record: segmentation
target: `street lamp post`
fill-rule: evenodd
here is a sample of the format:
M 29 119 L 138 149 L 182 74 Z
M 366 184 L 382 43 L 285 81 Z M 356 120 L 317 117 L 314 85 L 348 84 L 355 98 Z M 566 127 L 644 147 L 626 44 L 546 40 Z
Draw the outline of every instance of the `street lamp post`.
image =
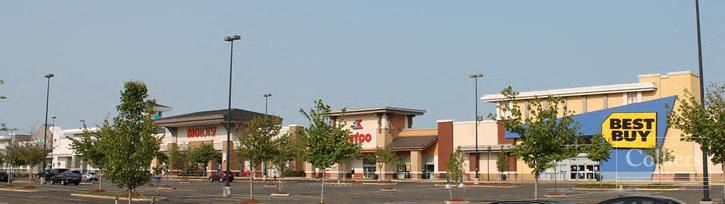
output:
M 265 116 L 267 116 L 268 112 L 268 98 L 272 96 L 272 94 L 270 93 L 266 94 L 263 95 L 263 96 L 265 99 Z
M 478 79 L 483 77 L 483 75 L 481 74 L 474 74 L 469 76 L 471 77 L 469 78 L 473 78 L 475 82 L 475 89 L 474 87 L 475 93 L 475 156 L 476 154 L 475 159 L 476 159 L 475 164 L 475 177 L 478 182 L 479 177 L 480 157 L 478 141 L 478 128 L 479 124 L 478 105 L 478 93 L 477 89 L 478 85 Z
M 698 57 L 699 78 L 700 92 L 700 102 L 704 108 L 705 104 L 705 99 L 704 94 L 705 90 L 704 85 L 703 66 L 703 62 L 701 42 L 700 19 L 699 4 L 699 0 L 695 0 L 696 14 L 697 45 Z M 711 202 L 710 195 L 709 179 L 708 162 L 708 155 L 707 151 L 703 149 L 702 151 L 703 167 L 703 197 L 701 201 L 707 203 Z
M 45 114 L 44 133 L 44 141 L 43 139 L 44 150 L 48 151 L 47 150 L 47 143 L 48 123 L 48 119 L 49 101 L 50 78 L 54 77 L 54 74 L 47 74 L 43 77 L 47 78 L 47 82 L 46 101 Z M 47 158 L 44 158 L 42 163 L 42 167 L 44 171 L 46 168 L 46 162 Z
M 228 104 L 228 108 L 226 116 L 227 141 L 226 150 L 226 174 L 231 174 L 230 166 L 230 162 L 231 136 L 230 132 L 232 131 L 231 122 L 231 106 L 232 84 L 233 57 L 233 46 L 235 40 L 239 40 L 242 38 L 238 35 L 231 35 L 225 37 L 223 41 L 230 42 L 230 48 L 229 71 Z M 225 193 L 230 193 L 231 189 L 230 188 L 230 179 L 226 179 L 225 188 Z M 229 196 L 228 194 L 225 196 Z M 225 175 L 228 176 L 230 175 Z
M 268 114 L 268 100 L 272 95 L 271 93 L 268 93 L 263 95 L 264 99 L 265 97 L 265 118 L 267 118 Z M 268 176 L 267 172 L 266 161 L 263 161 L 262 165 L 263 167 L 263 180 L 266 180 Z

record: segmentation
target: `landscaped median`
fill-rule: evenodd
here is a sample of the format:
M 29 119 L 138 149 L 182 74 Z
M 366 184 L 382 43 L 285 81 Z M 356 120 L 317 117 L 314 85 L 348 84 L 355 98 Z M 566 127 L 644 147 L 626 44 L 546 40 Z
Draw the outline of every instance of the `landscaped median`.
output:
M 37 187 L 30 185 L 3 185 L 1 186 L 0 187 L 0 191 L 23 192 L 36 192 L 40 191 Z
M 101 199 L 109 199 L 113 200 L 117 199 L 122 200 L 128 200 L 128 193 L 110 192 L 101 191 L 99 192 L 83 192 L 71 193 L 71 196 L 78 197 L 94 198 Z M 132 201 L 143 201 L 162 200 L 166 200 L 166 197 L 156 195 L 152 196 L 146 195 L 142 195 L 136 192 L 132 194 Z

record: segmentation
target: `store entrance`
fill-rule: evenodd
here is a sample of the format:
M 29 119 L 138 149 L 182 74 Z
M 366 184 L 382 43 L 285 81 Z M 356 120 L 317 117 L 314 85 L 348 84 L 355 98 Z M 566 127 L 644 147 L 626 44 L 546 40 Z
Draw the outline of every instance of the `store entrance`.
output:
M 597 180 L 601 178 L 599 165 L 587 164 L 579 164 L 575 165 L 570 165 L 569 179 L 574 180 L 589 181 L 593 180 Z
M 367 159 L 363 159 L 363 178 L 368 179 L 377 179 L 378 177 L 378 175 L 376 173 L 376 165 L 374 161 Z
M 434 169 L 434 164 L 426 164 L 423 170 L 421 178 L 424 179 L 431 179 L 433 176 L 435 170 Z

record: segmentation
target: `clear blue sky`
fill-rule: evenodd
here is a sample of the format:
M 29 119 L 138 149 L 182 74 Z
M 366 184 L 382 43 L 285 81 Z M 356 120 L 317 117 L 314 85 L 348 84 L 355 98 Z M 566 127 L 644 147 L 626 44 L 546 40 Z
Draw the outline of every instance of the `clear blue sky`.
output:
M 313 100 L 321 98 L 335 107 L 396 106 L 425 109 L 428 113 L 416 119 L 416 127 L 433 127 L 438 119 L 471 120 L 474 102 L 472 72 L 486 75 L 480 82 L 479 95 L 497 92 L 508 84 L 520 91 L 579 86 L 637 82 L 636 75 L 684 70 L 697 70 L 694 0 L 623 0 L 601 1 L 561 0 L 539 1 L 198 1 L 50 1 L 4 1 L 0 3 L 0 78 L 6 82 L 0 90 L 8 99 L 0 103 L 0 119 L 12 127 L 26 131 L 43 123 L 45 98 L 45 73 L 57 74 L 52 80 L 50 113 L 58 117 L 57 124 L 65 128 L 78 128 L 81 118 L 95 125 L 114 113 L 123 81 L 142 80 L 149 85 L 151 95 L 161 103 L 175 108 L 171 115 L 226 107 L 229 47 L 222 39 L 227 34 L 242 34 L 244 39 L 235 43 L 233 107 L 264 112 L 264 93 L 272 92 L 270 112 L 285 117 L 285 123 L 305 124 L 298 109 L 311 107 Z M 706 82 L 725 83 L 725 0 L 702 0 L 701 5 L 705 75 Z M 480 112 L 484 115 L 494 110 L 490 104 L 482 105 Z

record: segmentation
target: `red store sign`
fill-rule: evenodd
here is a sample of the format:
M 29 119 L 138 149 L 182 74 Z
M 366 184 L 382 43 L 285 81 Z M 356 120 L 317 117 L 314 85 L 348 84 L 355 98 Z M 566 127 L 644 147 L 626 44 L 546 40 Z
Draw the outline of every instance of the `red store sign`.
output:
M 202 127 L 198 128 L 187 128 L 187 136 L 188 138 L 199 137 L 211 137 L 216 136 L 216 127 Z
M 359 143 L 367 143 L 372 141 L 372 135 L 370 134 L 366 134 L 356 133 L 352 135 L 351 134 L 350 142 Z

